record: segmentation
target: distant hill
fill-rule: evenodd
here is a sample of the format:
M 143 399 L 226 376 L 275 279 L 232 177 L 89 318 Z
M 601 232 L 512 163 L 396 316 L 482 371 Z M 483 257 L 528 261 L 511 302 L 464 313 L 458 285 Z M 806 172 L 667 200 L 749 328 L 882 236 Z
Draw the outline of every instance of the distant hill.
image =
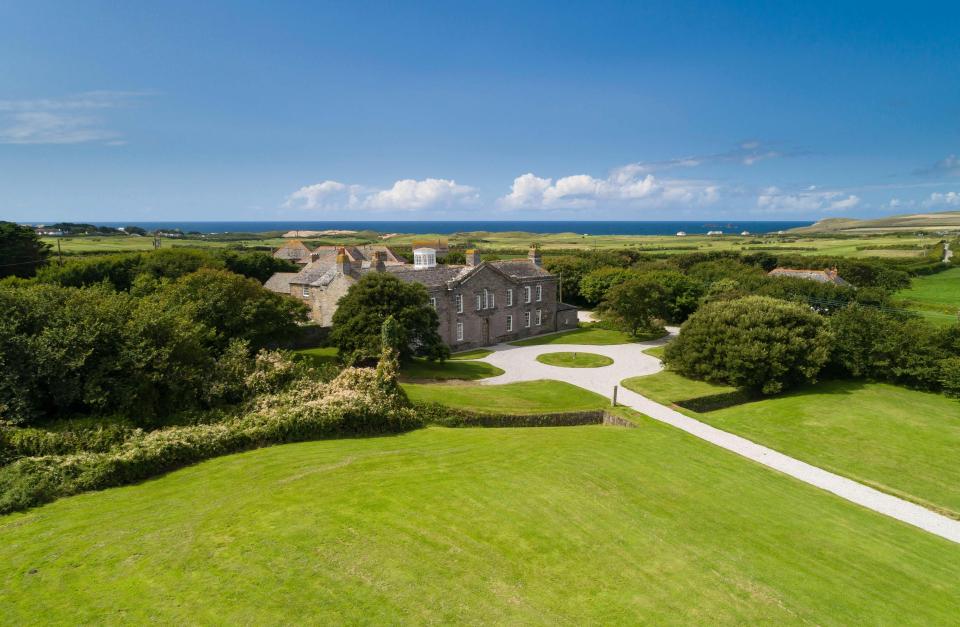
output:
M 822 220 L 810 226 L 791 229 L 792 233 L 837 233 L 862 234 L 884 232 L 911 231 L 960 231 L 960 211 L 911 214 L 865 220 L 846 218 L 830 218 Z

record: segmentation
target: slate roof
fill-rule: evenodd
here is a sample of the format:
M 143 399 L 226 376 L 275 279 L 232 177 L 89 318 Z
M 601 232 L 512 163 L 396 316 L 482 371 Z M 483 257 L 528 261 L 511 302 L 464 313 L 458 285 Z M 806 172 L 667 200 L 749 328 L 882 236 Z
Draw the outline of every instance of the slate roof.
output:
M 405 265 L 387 266 L 385 270 L 403 281 L 421 283 L 428 287 L 439 287 L 444 286 L 451 281 L 456 280 L 473 268 L 462 265 L 438 265 L 431 268 L 415 268 L 410 264 Z
M 511 277 L 518 278 L 549 277 L 553 275 L 541 266 L 538 266 L 525 259 L 518 259 L 514 260 L 493 261 L 488 263 Z
M 768 273 L 769 276 L 795 278 L 810 280 L 822 283 L 832 283 L 839 286 L 851 286 L 848 282 L 838 276 L 835 270 L 794 269 L 788 268 L 775 268 Z
M 273 253 L 273 257 L 293 261 L 303 261 L 309 259 L 310 251 L 303 243 L 298 240 L 293 240 L 285 243 Z
M 299 273 L 287 272 L 280 272 L 273 275 L 264 283 L 264 288 L 275 292 L 289 294 L 290 290 L 290 282 Z

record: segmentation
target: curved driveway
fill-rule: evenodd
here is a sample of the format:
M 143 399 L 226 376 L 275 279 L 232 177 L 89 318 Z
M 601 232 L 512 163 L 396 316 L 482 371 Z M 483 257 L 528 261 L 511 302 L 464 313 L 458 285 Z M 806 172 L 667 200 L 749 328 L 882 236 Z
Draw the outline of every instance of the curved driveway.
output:
M 920 528 L 960 544 L 960 522 L 934 512 L 915 504 L 879 491 L 842 476 L 834 474 L 738 436 L 713 427 L 631 391 L 620 388 L 617 402 L 652 418 L 671 425 L 704 440 L 872 510 Z M 604 346 L 559 344 L 520 347 L 503 344 L 491 348 L 494 352 L 481 360 L 503 369 L 505 374 L 479 381 L 485 385 L 548 379 L 564 381 L 608 397 L 612 395 L 613 387 L 627 377 L 654 374 L 663 368 L 658 358 L 642 353 L 645 349 L 665 343 L 669 337 L 652 342 Z M 614 359 L 613 365 L 597 368 L 568 368 L 546 365 L 535 360 L 538 355 L 551 352 L 586 352 L 604 355 Z

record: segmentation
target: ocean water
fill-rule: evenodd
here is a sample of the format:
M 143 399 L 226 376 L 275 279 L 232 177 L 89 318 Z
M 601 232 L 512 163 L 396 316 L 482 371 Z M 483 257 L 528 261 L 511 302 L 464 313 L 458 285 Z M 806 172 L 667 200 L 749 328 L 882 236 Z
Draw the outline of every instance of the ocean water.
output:
M 370 230 L 382 233 L 409 233 L 449 235 L 462 232 L 485 231 L 495 232 L 516 231 L 535 233 L 574 233 L 590 235 L 673 235 L 681 230 L 689 234 L 704 234 L 710 231 L 721 231 L 728 234 L 738 234 L 744 230 L 754 233 L 767 233 L 810 225 L 812 221 L 721 221 L 180 221 L 158 222 L 96 222 L 97 225 L 118 227 L 123 226 L 137 226 L 150 230 L 161 228 L 177 228 L 185 232 L 194 231 L 205 233 L 281 231 L 302 230 Z

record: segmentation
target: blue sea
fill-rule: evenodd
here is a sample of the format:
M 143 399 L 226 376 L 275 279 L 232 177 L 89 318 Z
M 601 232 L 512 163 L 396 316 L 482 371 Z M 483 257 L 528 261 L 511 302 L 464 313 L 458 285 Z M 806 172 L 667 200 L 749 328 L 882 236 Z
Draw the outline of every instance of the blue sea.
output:
M 126 226 L 138 226 L 148 230 L 177 228 L 185 232 L 194 231 L 204 233 L 283 231 L 300 230 L 371 230 L 380 233 L 409 233 L 450 235 L 455 233 L 481 231 L 498 232 L 516 231 L 535 233 L 573 233 L 591 235 L 675 235 L 679 230 L 691 234 L 704 234 L 712 230 L 735 235 L 745 230 L 754 233 L 767 233 L 810 225 L 813 221 L 718 221 L 232 221 L 96 222 L 97 225 L 117 227 Z

